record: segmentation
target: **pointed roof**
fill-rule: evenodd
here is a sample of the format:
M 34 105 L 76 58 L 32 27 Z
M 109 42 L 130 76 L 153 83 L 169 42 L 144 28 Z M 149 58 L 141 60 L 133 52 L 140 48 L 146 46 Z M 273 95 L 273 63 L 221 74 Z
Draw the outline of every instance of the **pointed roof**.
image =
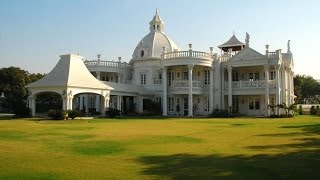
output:
M 83 61 L 84 58 L 82 56 L 70 54 L 65 55 L 61 55 L 59 61 L 56 65 L 46 76 L 39 80 L 26 86 L 27 88 L 50 87 L 77 87 L 81 88 L 100 89 L 105 89 L 112 90 L 113 88 L 101 82 L 94 77 L 88 70 L 85 65 Z
M 242 48 L 246 45 L 245 44 L 239 41 L 233 33 L 233 36 L 226 42 L 218 46 L 221 49 L 226 52 L 231 48 L 233 52 L 234 51 L 238 51 L 242 49 L 244 49 Z
M 238 61 L 242 63 L 247 62 L 245 61 L 258 60 L 264 59 L 267 60 L 265 56 L 253 49 L 249 47 L 245 47 L 245 48 L 235 55 L 228 61 L 230 62 L 234 62 Z

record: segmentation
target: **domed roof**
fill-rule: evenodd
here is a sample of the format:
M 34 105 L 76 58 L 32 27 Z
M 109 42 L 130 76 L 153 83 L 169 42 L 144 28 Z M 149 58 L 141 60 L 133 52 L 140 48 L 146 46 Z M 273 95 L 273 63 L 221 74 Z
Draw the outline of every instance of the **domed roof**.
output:
M 150 22 L 150 33 L 145 36 L 139 43 L 136 47 L 132 56 L 133 59 L 138 58 L 138 59 L 142 58 L 151 57 L 155 57 L 160 58 L 161 55 L 163 51 L 163 47 L 166 47 L 166 51 L 169 52 L 173 51 L 178 49 L 178 47 L 168 36 L 167 37 L 163 31 L 164 27 L 164 24 L 158 12 L 156 10 L 156 14 Z

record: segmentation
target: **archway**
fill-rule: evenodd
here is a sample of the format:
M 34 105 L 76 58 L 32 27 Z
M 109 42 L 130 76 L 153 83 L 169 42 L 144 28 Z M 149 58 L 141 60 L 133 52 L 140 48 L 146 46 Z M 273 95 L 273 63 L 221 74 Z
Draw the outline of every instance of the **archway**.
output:
M 44 92 L 41 92 L 36 94 L 35 97 L 36 113 L 46 113 L 51 109 L 62 109 L 63 101 L 62 97 L 59 93 L 48 91 Z

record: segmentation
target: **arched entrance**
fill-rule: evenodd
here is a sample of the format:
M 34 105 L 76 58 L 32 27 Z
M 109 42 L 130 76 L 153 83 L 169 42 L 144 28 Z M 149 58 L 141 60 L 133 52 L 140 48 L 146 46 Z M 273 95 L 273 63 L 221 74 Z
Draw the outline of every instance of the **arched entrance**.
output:
M 52 92 L 48 91 L 46 92 L 41 92 L 36 94 L 35 97 L 36 113 L 46 113 L 51 109 L 62 109 L 63 102 L 62 97 L 61 95 L 55 92 Z

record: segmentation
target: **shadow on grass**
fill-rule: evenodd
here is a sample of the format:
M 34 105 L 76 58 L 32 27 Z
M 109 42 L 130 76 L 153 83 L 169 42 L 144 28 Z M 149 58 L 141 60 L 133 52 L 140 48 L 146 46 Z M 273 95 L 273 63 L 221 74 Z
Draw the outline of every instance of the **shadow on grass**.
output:
M 164 156 L 151 156 L 143 157 L 139 160 L 149 166 L 143 172 L 143 174 L 158 176 L 162 178 L 181 179 L 320 179 L 320 173 L 318 169 L 320 161 L 320 155 L 318 151 L 302 151 L 304 152 L 299 152 L 275 155 L 265 155 L 245 156 L 241 155 L 227 156 L 215 155 L 217 154 L 209 155 L 179 154 Z
M 205 155 L 187 154 L 178 154 L 159 156 L 143 156 L 139 160 L 148 167 L 142 171 L 143 174 L 156 176 L 160 178 L 179 179 L 320 179 L 319 164 L 320 166 L 320 138 L 314 136 L 320 134 L 320 124 L 314 124 L 316 125 L 292 126 L 285 126 L 280 128 L 296 128 L 304 134 L 310 135 L 311 137 L 295 139 L 295 143 L 265 146 L 251 146 L 247 148 L 251 149 L 260 150 L 262 154 L 250 156 L 242 155 L 243 154 L 229 156 L 218 154 Z M 270 149 L 275 148 L 284 153 L 276 154 L 267 154 L 266 149 Z M 292 148 L 292 151 L 288 152 L 285 148 Z

